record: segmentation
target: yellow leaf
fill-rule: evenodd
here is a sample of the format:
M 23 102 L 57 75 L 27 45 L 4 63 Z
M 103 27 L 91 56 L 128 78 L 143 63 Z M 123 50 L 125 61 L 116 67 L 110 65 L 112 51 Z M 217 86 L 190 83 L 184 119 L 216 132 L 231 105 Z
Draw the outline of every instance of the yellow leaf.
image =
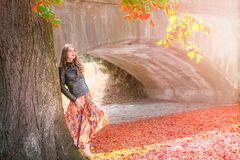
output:
M 189 31 L 185 31 L 184 34 L 185 37 L 188 37 L 189 35 Z
M 191 16 L 190 15 L 189 13 L 185 13 L 184 15 L 186 18 Z
M 164 40 L 161 40 L 157 42 L 157 45 L 162 45 L 163 41 Z
M 177 19 L 177 16 L 175 15 L 171 16 L 170 16 L 168 20 L 170 23 L 171 24 L 175 23 Z
M 203 30 L 204 34 L 208 35 L 209 34 L 209 30 L 205 28 L 204 27 L 204 32 Z
M 202 24 L 199 25 L 201 30 L 204 30 L 205 26 Z
M 165 12 L 167 16 L 171 16 L 173 13 L 173 12 L 168 6 L 165 10 Z
M 169 44 L 165 39 L 163 43 L 166 48 L 170 47 L 169 46 Z
M 177 36 L 175 40 L 175 41 L 179 43 L 180 43 L 180 40 Z
M 173 30 L 172 26 L 168 26 L 166 30 L 167 32 L 171 32 Z
M 186 45 L 186 49 L 189 50 L 193 48 L 192 45 Z
M 187 26 L 181 23 L 180 27 L 184 29 L 188 27 Z
M 185 23 L 187 22 L 187 18 L 185 16 L 183 19 L 182 17 L 182 22 Z
M 166 34 L 165 39 L 168 40 L 170 39 L 170 34 Z
M 193 59 L 194 58 L 196 54 L 195 51 L 189 51 L 187 55 L 189 59 Z
M 183 32 L 179 32 L 177 36 L 181 39 L 183 34 L 181 33 Z
M 199 31 L 200 27 L 198 24 L 196 24 L 192 26 L 193 33 L 194 32 L 195 32 Z
M 197 64 L 198 63 L 202 60 L 203 57 L 201 55 L 197 54 L 195 58 L 197 59 L 195 59 Z

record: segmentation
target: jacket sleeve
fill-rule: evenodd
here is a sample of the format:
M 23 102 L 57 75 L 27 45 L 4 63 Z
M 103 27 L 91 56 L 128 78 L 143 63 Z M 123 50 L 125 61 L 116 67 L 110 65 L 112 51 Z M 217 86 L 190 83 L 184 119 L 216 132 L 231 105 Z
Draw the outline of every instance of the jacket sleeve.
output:
M 67 88 L 65 86 L 65 71 L 63 67 L 59 67 L 59 72 L 60 82 L 61 92 L 68 98 L 72 101 L 75 102 L 77 98 L 72 94 L 71 94 Z

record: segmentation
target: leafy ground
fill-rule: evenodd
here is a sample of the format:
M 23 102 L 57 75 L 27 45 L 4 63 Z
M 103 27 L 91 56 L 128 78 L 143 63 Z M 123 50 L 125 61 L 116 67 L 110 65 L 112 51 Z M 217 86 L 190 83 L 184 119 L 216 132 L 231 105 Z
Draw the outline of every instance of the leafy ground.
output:
M 118 160 L 122 159 L 143 160 L 159 160 L 163 159 L 178 160 L 197 160 L 201 159 L 218 160 L 236 160 L 240 159 L 240 106 L 236 105 L 230 105 L 232 106 L 218 107 L 177 114 L 173 114 L 160 117 L 113 125 L 109 125 L 100 131 L 93 140 L 92 146 L 92 151 L 95 155 L 91 159 L 98 160 Z

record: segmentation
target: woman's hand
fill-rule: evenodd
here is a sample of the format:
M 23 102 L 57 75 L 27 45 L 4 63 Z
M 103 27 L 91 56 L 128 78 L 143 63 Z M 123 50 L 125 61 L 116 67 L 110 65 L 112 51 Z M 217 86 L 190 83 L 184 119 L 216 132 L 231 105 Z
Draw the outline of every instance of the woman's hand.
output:
M 83 108 L 82 104 L 81 106 L 81 101 L 78 97 L 77 100 L 76 99 L 75 104 L 77 108 L 82 110 Z

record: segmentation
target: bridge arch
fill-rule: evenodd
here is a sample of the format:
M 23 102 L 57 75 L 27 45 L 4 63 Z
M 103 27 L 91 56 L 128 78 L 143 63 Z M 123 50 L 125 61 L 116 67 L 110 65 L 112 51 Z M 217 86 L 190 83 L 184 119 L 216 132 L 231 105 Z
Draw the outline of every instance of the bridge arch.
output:
M 187 102 L 226 103 L 234 103 L 238 100 L 239 76 L 239 47 L 237 43 L 240 39 L 239 33 L 240 27 L 240 20 L 238 19 L 240 7 L 239 2 L 235 0 L 230 3 L 226 0 L 220 2 L 215 0 L 210 2 L 206 0 L 202 1 L 191 1 L 181 0 L 180 2 L 182 7 L 181 12 L 188 11 L 192 13 L 196 16 L 201 17 L 208 23 L 213 25 L 215 31 L 208 36 L 203 36 L 203 34 L 195 34 L 191 37 L 203 50 L 204 58 L 202 62 L 197 65 L 188 60 L 183 50 L 176 47 L 168 49 L 155 45 L 156 40 L 163 38 L 167 24 L 165 16 L 161 13 L 154 13 L 155 28 L 151 29 L 149 24 L 144 22 L 126 23 L 123 19 L 123 14 L 118 10 L 117 5 L 107 0 L 82 1 L 84 2 L 69 1 L 55 9 L 62 22 L 61 28 L 54 31 L 55 43 L 55 49 L 59 60 L 62 46 L 66 43 L 72 43 L 80 53 L 86 53 L 101 58 L 114 64 L 125 70 L 138 79 L 145 86 L 147 93 L 151 98 L 168 99 Z
M 182 102 L 195 102 L 212 103 L 217 102 L 226 103 L 233 102 L 235 97 L 234 89 L 225 77 L 227 77 L 209 60 L 205 59 L 199 64 L 189 61 L 180 49 L 175 48 L 167 49 L 163 47 L 155 45 L 153 42 L 139 42 L 123 41 L 123 42 L 101 46 L 101 47 L 88 51 L 87 54 L 103 59 L 116 65 L 131 74 L 143 84 L 147 93 L 150 98 L 165 100 L 172 100 Z

